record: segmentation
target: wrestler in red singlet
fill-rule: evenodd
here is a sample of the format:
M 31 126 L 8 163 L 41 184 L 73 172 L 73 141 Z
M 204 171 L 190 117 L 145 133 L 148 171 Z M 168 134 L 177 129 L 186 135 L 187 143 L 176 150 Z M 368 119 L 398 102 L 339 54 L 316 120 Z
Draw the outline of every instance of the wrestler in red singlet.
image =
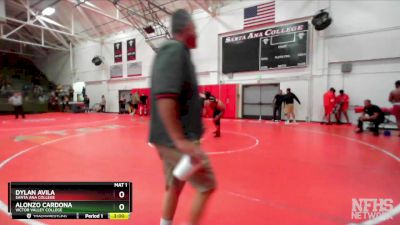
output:
M 343 90 L 340 90 L 339 94 L 336 99 L 337 103 L 340 107 L 337 113 L 337 119 L 339 124 L 340 122 L 340 118 L 342 113 L 344 114 L 347 124 L 349 124 L 349 118 L 347 113 L 349 106 L 349 96 L 346 94 L 345 94 Z

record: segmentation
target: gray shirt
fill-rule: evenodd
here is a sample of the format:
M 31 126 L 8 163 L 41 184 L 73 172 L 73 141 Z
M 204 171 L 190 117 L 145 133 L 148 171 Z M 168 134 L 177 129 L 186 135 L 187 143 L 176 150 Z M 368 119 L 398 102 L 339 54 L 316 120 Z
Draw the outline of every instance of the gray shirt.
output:
M 163 44 L 155 58 L 152 69 L 151 86 L 151 97 L 152 107 L 151 112 L 150 135 L 149 142 L 170 147 L 175 147 L 173 142 L 168 133 L 160 117 L 156 101 L 162 98 L 173 98 L 177 100 L 178 104 L 178 115 L 186 138 L 190 140 L 199 140 L 203 132 L 203 126 L 201 116 L 201 106 L 196 75 L 195 70 L 190 57 L 190 53 L 184 44 L 175 40 L 171 40 Z

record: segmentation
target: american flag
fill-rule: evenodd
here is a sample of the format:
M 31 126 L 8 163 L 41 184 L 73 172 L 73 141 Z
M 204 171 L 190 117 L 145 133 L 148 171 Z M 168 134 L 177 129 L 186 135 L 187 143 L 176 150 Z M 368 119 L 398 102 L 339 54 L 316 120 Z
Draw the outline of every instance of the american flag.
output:
M 272 1 L 267 3 L 251 7 L 245 8 L 244 11 L 244 28 L 246 28 L 250 27 L 264 24 L 273 23 L 275 22 L 275 1 Z

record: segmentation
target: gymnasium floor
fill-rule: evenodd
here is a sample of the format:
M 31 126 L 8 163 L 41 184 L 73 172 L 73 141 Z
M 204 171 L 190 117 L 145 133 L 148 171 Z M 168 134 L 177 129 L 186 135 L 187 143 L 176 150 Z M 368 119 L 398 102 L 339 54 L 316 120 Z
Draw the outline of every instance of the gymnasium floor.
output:
M 351 220 L 352 198 L 393 198 L 395 208 L 392 212 L 397 214 L 400 202 L 400 139 L 395 132 L 391 137 L 375 137 L 368 133 L 360 135 L 354 134 L 352 126 L 324 126 L 314 123 L 301 123 L 294 125 L 275 124 L 268 121 L 230 120 L 223 120 L 222 125 L 223 136 L 217 140 L 211 136 L 212 126 L 211 121 L 206 120 L 206 132 L 203 142 L 204 150 L 208 152 L 216 173 L 219 186 L 204 217 L 204 224 L 210 225 L 319 224 L 325 225 L 359 223 L 363 220 Z M 148 120 L 138 118 L 133 121 L 129 115 L 107 114 L 72 114 L 49 113 L 37 115 L 28 115 L 26 120 L 16 120 L 11 116 L 0 116 L 0 225 L 29 224 L 49 224 L 54 225 L 75 224 L 127 224 L 150 225 L 159 223 L 164 180 L 160 161 L 155 151 L 147 144 Z M 7 214 L 7 185 L 8 181 L 132 181 L 134 186 L 134 210 L 129 221 L 89 220 L 57 220 L 23 221 L 11 220 Z M 186 217 L 193 189 L 186 187 L 179 205 L 175 224 L 180 225 Z M 400 214 L 380 224 L 400 225 Z

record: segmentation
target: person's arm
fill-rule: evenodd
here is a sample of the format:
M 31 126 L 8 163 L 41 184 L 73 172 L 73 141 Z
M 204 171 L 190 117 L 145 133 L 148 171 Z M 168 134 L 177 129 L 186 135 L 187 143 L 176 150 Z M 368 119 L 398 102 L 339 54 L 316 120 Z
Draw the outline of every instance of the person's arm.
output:
M 366 114 L 365 109 L 364 109 L 361 116 L 360 115 L 360 120 L 363 121 L 367 118 L 365 116 Z
M 376 120 L 378 118 L 379 114 L 378 112 L 374 112 L 374 113 L 370 118 L 369 116 L 368 120 Z
M 272 103 L 273 103 L 274 106 L 276 102 L 277 96 L 275 96 Z
M 298 103 L 301 104 L 301 103 L 295 94 L 293 94 L 293 96 Z
M 198 146 L 193 142 L 188 140 L 185 136 L 182 127 L 182 125 L 179 119 L 178 106 L 177 100 L 173 98 L 159 98 L 156 102 L 158 109 L 159 114 L 164 125 L 170 137 L 174 143 L 177 149 L 184 153 L 189 155 L 196 161 L 202 161 L 198 153 Z
M 159 114 L 164 125 L 169 135 L 175 144 L 176 146 L 181 141 L 185 140 L 185 138 L 182 127 L 180 120 L 179 122 L 178 104 L 176 99 L 172 98 L 161 98 L 156 101 L 156 102 L 158 109 Z
M 223 115 L 225 112 L 226 107 L 225 106 L 221 101 L 219 101 L 217 107 L 219 108 L 217 109 L 221 111 L 219 115 L 214 119 L 217 120 L 221 119 Z
M 389 96 L 388 101 L 392 103 L 394 102 L 394 95 L 393 91 L 392 91 Z

